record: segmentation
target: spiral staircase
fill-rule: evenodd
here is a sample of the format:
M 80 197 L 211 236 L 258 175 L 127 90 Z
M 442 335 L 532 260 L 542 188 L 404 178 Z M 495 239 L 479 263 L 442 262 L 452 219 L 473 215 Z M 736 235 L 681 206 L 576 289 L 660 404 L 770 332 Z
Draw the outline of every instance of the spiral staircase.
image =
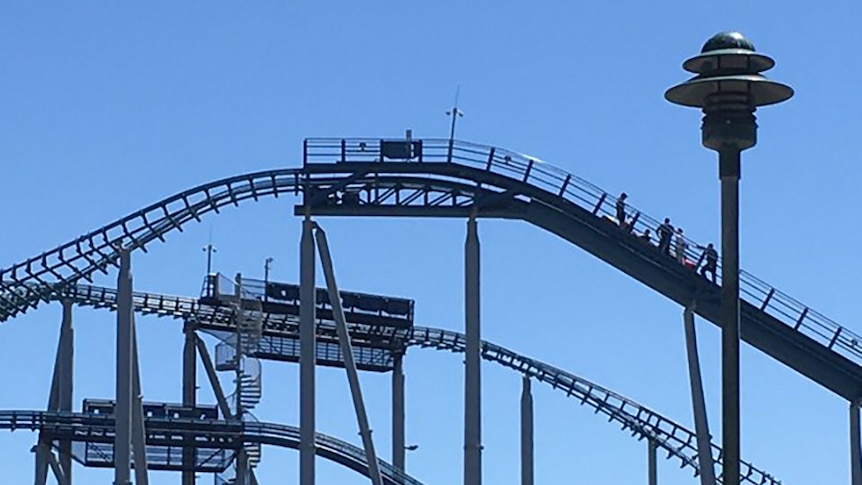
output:
M 216 367 L 218 371 L 231 372 L 235 374 L 235 391 L 227 398 L 233 415 L 245 421 L 258 421 L 251 412 L 262 398 L 262 368 L 260 360 L 256 356 L 262 336 L 263 322 L 263 310 L 261 301 L 256 298 L 243 298 L 242 288 L 237 287 L 238 297 L 231 305 L 233 318 L 236 323 L 236 332 L 217 345 L 216 350 Z M 215 485 L 252 485 L 251 472 L 261 462 L 261 445 L 257 443 L 248 443 L 235 455 L 233 464 L 224 472 L 215 476 Z M 244 459 L 245 465 L 239 462 Z M 247 476 L 241 477 L 244 472 Z

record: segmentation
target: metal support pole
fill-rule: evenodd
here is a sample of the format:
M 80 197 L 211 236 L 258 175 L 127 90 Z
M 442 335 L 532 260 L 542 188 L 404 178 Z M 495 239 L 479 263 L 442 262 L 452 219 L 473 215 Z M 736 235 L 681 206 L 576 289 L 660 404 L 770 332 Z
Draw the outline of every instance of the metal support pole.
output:
M 46 449 L 46 445 L 42 444 L 41 436 L 39 442 L 32 450 L 35 455 L 35 485 L 47 485 L 47 481 L 49 462 L 46 453 L 50 453 L 50 449 Z
M 236 464 L 236 478 L 235 485 L 249 485 L 248 474 L 249 469 L 248 464 L 248 458 L 247 453 L 244 447 L 242 447 L 237 451 Z
M 464 462 L 464 485 L 481 485 L 482 471 L 481 416 L 481 377 L 480 373 L 481 357 L 480 313 L 480 247 L 475 216 L 471 216 L 467 223 L 467 235 L 465 245 L 465 324 L 466 330 L 465 387 Z
M 73 317 L 72 313 L 73 305 L 70 300 L 62 300 L 63 316 L 61 327 L 58 361 L 59 365 L 58 382 L 58 407 L 60 411 L 71 412 L 73 404 L 74 360 L 74 338 Z M 60 440 L 59 445 L 59 465 L 63 472 L 66 483 L 72 484 L 72 443 L 68 440 Z
M 332 308 L 342 355 L 359 427 L 368 464 L 369 474 L 373 485 L 383 485 L 378 462 L 362 394 L 351 343 L 338 289 L 329 247 L 325 233 L 321 228 L 317 227 L 315 234 L 330 301 Z
M 315 379 L 316 351 L 315 308 L 316 302 L 315 279 L 315 262 L 313 230 L 314 226 L 309 214 L 306 215 L 303 225 L 300 248 L 300 485 L 315 485 L 315 479 Z
M 74 333 L 72 314 L 72 302 L 68 300 L 62 300 L 62 321 L 54 365 L 47 409 L 51 411 L 72 411 L 73 391 Z M 46 485 L 48 473 L 50 462 L 48 455 L 52 453 L 51 448 L 53 444 L 40 435 L 37 444 L 34 448 L 36 465 L 35 480 L 35 485 Z M 57 464 L 63 472 L 64 479 L 71 482 L 72 465 L 71 442 L 63 440 L 59 442 L 60 459 Z
M 132 281 L 130 255 L 128 250 L 120 249 L 120 270 L 118 279 L 117 304 L 116 382 L 115 421 L 116 430 L 114 440 L 115 477 L 114 485 L 131 485 L 131 444 L 132 422 L 132 317 L 133 313 L 132 298 Z
M 182 369 L 182 405 L 192 407 L 196 406 L 196 386 L 197 354 L 195 340 L 195 330 L 194 325 L 190 322 L 186 322 L 184 329 L 185 338 L 183 350 Z M 196 449 L 192 447 L 186 447 L 183 451 L 183 460 L 182 485 L 195 485 L 195 474 L 194 470 L 196 458 Z
M 396 351 L 393 355 L 392 396 L 392 461 L 395 468 L 402 472 L 406 472 L 405 418 L 405 377 L 403 371 L 403 353 Z
M 658 485 L 657 470 L 657 445 L 654 439 L 648 439 L 648 481 L 649 485 Z
M 860 450 L 860 427 L 859 402 L 851 402 L 849 406 L 850 416 L 850 431 L 851 485 L 862 485 L 862 450 Z
M 724 454 L 723 467 L 724 485 L 740 485 L 740 459 L 741 455 L 740 438 L 740 397 L 739 264 L 739 203 L 740 149 L 729 147 L 719 151 L 719 167 L 721 186 L 722 285 L 721 291 L 722 351 L 722 425 Z
M 140 380 L 140 375 L 134 314 L 132 317 L 132 408 L 132 447 L 134 463 L 135 481 L 135 485 L 148 485 L 148 467 L 146 445 L 146 436 L 145 423 L 143 409 L 143 399 Z
M 709 430 L 699 359 L 693 308 L 689 307 L 684 310 L 684 325 L 691 395 L 695 426 L 701 485 L 715 485 L 716 481 L 711 448 L 711 436 Z
M 219 380 L 205 343 L 200 337 L 194 334 L 195 343 L 206 373 L 211 385 L 214 394 L 217 400 L 217 403 L 222 414 L 223 419 L 232 419 L 233 415 Z
M 531 390 L 531 383 L 529 377 L 525 376 L 523 379 L 521 401 L 521 485 L 533 485 L 534 481 L 534 439 L 533 416 L 533 400 Z

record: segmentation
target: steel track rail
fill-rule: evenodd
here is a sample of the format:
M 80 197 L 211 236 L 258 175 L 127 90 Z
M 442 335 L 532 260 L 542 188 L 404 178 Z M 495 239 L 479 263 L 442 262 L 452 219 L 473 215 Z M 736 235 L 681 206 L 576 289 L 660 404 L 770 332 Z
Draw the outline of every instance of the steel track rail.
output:
M 680 460 L 681 466 L 692 469 L 696 475 L 700 473 L 697 459 L 696 436 L 694 432 L 638 403 L 590 381 L 545 363 L 527 357 L 505 348 L 483 340 L 482 345 L 482 359 L 499 364 L 544 383 L 602 414 L 639 439 L 651 439 L 666 452 L 668 459 L 674 457 Z M 201 304 L 194 298 L 137 292 L 133 296 L 135 310 L 140 313 L 178 319 L 193 319 L 200 323 L 205 321 L 209 329 L 228 331 L 233 329 L 230 310 Z M 463 353 L 465 348 L 464 334 L 447 330 L 418 326 L 413 328 L 406 343 L 410 346 Z M 62 296 L 80 305 L 113 310 L 116 306 L 116 289 L 80 284 L 66 290 Z M 284 316 L 264 313 L 265 333 L 272 336 L 293 337 L 298 336 L 298 321 Z M 741 475 L 745 484 L 780 485 L 780 481 L 768 473 L 743 460 Z M 712 444 L 712 459 L 719 469 L 722 462 L 722 450 L 718 445 Z
M 167 198 L 62 245 L 0 271 L 0 323 L 52 299 L 52 293 L 81 280 L 86 280 L 116 264 L 118 247 L 144 250 L 155 240 L 164 241 L 167 235 L 203 215 L 240 202 L 289 193 L 299 194 L 310 187 L 331 187 L 334 178 L 382 187 L 398 187 L 403 179 L 424 179 L 424 185 L 468 196 L 485 186 L 507 191 L 517 185 L 520 195 L 574 217 L 592 214 L 595 220 L 587 224 L 597 230 L 601 218 L 612 213 L 613 197 L 590 183 L 534 158 L 510 151 L 466 142 L 443 140 L 423 140 L 425 153 L 419 163 L 379 163 L 380 153 L 374 151 L 379 139 L 308 139 L 304 147 L 304 168 L 264 171 L 227 178 L 199 186 Z M 741 276 L 744 313 L 756 319 L 777 322 L 778 327 L 761 327 L 758 345 L 774 341 L 771 355 L 846 398 L 854 400 L 862 396 L 862 379 L 858 378 L 862 361 L 862 337 L 744 271 Z M 657 221 L 631 207 L 638 214 L 636 227 L 656 226 Z M 533 220 L 537 225 L 553 232 L 553 228 Z M 355 174 L 345 174 L 345 168 L 351 166 Z M 362 175 L 372 173 L 368 180 L 362 180 Z
M 157 437 L 163 440 L 167 434 L 185 438 L 197 436 L 212 438 L 229 448 L 225 440 L 233 437 L 245 443 L 257 443 L 295 449 L 299 448 L 299 428 L 291 426 L 271 423 L 148 417 L 145 423 L 149 441 Z M 40 431 L 67 436 L 74 436 L 73 441 L 87 441 L 87 437 L 97 437 L 101 440 L 112 438 L 115 425 L 112 416 L 65 412 L 23 411 L 0 411 L 0 429 L 14 431 L 19 430 Z M 368 464 L 363 450 L 346 442 L 318 432 L 316 436 L 317 455 L 368 476 Z M 383 460 L 378 460 L 385 482 L 390 485 L 421 485 L 420 481 L 398 470 Z M 210 442 L 209 447 L 219 447 Z

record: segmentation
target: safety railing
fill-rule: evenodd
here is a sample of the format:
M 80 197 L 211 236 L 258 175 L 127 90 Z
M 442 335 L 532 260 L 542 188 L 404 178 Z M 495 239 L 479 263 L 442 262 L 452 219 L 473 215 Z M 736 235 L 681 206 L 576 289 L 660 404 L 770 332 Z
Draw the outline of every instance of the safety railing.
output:
M 562 198 L 613 224 L 620 225 L 616 218 L 617 197 L 583 179 L 531 156 L 504 149 L 467 142 L 442 139 L 401 140 L 361 138 L 353 139 L 311 138 L 304 141 L 304 163 L 363 162 L 455 163 L 517 180 Z M 857 364 L 862 365 L 862 337 L 742 269 L 740 275 L 740 296 L 750 304 Z M 641 236 L 647 228 L 655 234 L 661 222 L 630 204 L 626 204 L 627 222 L 621 229 Z M 685 236 L 681 238 L 685 243 L 684 260 L 678 264 L 689 263 L 695 271 L 702 260 L 702 253 L 697 250 L 706 247 Z M 716 282 L 721 282 L 721 266 L 719 258 Z M 669 250 L 673 254 L 675 246 Z

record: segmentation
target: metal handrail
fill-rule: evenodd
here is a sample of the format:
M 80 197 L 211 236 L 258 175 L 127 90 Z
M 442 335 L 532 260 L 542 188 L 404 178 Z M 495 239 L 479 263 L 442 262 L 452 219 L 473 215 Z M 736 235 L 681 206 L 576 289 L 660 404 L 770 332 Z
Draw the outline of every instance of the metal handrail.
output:
M 426 163 L 454 163 L 517 180 L 560 197 L 600 217 L 605 217 L 615 221 L 615 205 L 617 198 L 592 183 L 534 157 L 505 149 L 456 140 L 450 144 L 449 139 L 421 139 L 421 160 L 417 157 L 398 159 L 385 158 L 380 152 L 380 139 L 360 138 L 352 139 L 310 138 L 305 141 L 304 163 L 360 162 L 379 162 L 385 165 L 386 161 Z M 862 365 L 862 337 L 746 271 L 740 269 L 740 291 L 744 300 L 780 321 L 857 364 Z M 631 232 L 641 233 L 648 228 L 654 232 L 661 222 L 627 202 L 627 212 L 638 215 Z M 695 249 L 705 247 L 686 236 L 687 249 L 686 257 L 693 262 L 701 258 Z M 721 277 L 721 263 L 717 269 L 717 282 Z M 359 148 L 364 142 L 364 149 Z

